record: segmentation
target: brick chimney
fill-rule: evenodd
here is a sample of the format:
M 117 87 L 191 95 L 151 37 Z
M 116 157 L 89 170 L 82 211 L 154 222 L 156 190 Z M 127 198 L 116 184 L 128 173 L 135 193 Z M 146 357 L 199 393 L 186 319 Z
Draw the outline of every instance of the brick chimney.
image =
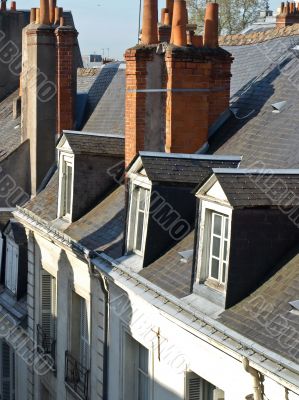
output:
M 292 25 L 298 23 L 299 23 L 299 13 L 298 4 L 297 6 L 295 2 L 285 2 L 287 3 L 282 2 L 281 4 L 280 11 L 276 18 L 276 25 L 278 28 Z
M 77 46 L 77 31 L 72 27 L 54 25 L 55 15 L 55 8 L 50 11 L 56 2 L 45 0 L 40 0 L 40 10 L 31 12 L 31 23 L 23 31 L 22 89 L 22 140 L 30 139 L 31 194 L 36 195 L 38 189 L 49 170 L 55 162 L 56 139 L 63 129 L 72 129 L 74 125 L 76 86 L 76 73 L 74 55 L 75 46 Z M 49 19 L 52 18 L 53 24 Z
M 154 42 L 145 41 L 139 45 L 127 51 L 125 55 L 127 67 L 126 122 L 126 164 L 127 166 L 139 150 L 162 151 L 184 153 L 192 153 L 197 151 L 208 142 L 209 130 L 218 119 L 229 107 L 231 68 L 232 58 L 230 54 L 218 46 L 218 4 L 212 3 L 207 4 L 205 19 L 204 37 L 190 34 L 195 28 L 188 25 L 187 9 L 185 0 L 174 0 L 172 19 L 171 43 L 162 47 Z M 168 14 L 164 11 L 164 18 Z
M 72 26 L 60 26 L 55 29 L 57 48 L 57 65 L 56 69 L 57 95 L 57 134 L 60 135 L 63 130 L 70 130 L 74 129 L 75 121 L 75 108 L 77 80 L 77 72 L 74 58 L 75 56 L 75 48 L 77 45 L 77 39 L 78 33 Z

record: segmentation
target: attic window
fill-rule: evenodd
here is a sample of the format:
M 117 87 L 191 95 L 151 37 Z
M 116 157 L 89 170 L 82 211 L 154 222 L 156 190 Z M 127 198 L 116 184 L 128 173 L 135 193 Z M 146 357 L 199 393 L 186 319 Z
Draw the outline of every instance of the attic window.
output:
M 273 109 L 272 113 L 276 113 L 277 114 L 282 112 L 286 107 L 287 102 L 286 101 L 282 101 L 280 102 L 274 103 L 271 105 Z
M 59 217 L 62 217 L 71 220 L 72 211 L 73 189 L 73 158 L 68 155 L 61 154 L 60 171 L 60 189 L 59 198 L 60 202 L 59 211 Z
M 299 300 L 297 300 L 295 301 L 289 302 L 290 306 L 291 304 L 292 309 L 290 311 L 292 314 L 299 315 Z
M 193 250 L 192 248 L 191 250 L 189 250 L 183 251 L 178 253 L 180 257 L 181 257 L 180 262 L 185 263 L 187 263 L 192 259 L 194 251 Z

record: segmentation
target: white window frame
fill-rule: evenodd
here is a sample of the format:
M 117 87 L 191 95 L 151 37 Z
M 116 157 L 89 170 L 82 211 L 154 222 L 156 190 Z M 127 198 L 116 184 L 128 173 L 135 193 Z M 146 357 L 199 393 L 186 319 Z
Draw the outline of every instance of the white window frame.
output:
M 147 233 L 149 214 L 150 201 L 151 193 L 151 184 L 149 180 L 145 177 L 140 176 L 136 179 L 130 181 L 130 194 L 129 217 L 128 227 L 127 248 L 127 252 L 131 251 L 139 256 L 143 256 L 145 248 Z M 136 249 L 137 233 L 138 232 L 137 225 L 139 211 L 138 207 L 134 208 L 134 198 L 136 191 L 139 188 L 146 190 L 143 227 L 142 238 L 141 250 Z M 140 195 L 138 194 L 138 200 Z
M 8 236 L 6 239 L 6 249 L 5 272 L 5 287 L 7 288 L 15 295 L 17 294 L 18 284 L 18 276 L 19 254 L 19 248 Z
M 123 327 L 122 334 L 123 339 L 122 342 L 122 369 L 123 373 L 122 380 L 122 394 L 124 399 L 127 398 L 128 392 L 128 384 L 133 392 L 129 394 L 134 396 L 131 398 L 130 396 L 130 400 L 138 400 L 139 396 L 139 386 L 140 382 L 139 378 L 139 374 L 142 374 L 147 380 L 147 399 L 145 400 L 150 400 L 152 397 L 152 376 L 151 351 L 134 338 L 128 331 L 127 329 Z M 142 370 L 140 363 L 140 350 L 144 350 L 147 351 L 147 371 Z M 128 358 L 127 360 L 128 354 L 127 353 L 129 346 L 129 342 L 130 340 L 134 352 L 133 357 L 130 357 L 129 362 L 133 368 L 128 368 L 127 364 Z M 126 382 L 127 374 L 126 376 L 127 371 L 130 371 L 133 377 L 132 382 Z
M 202 199 L 201 200 L 201 216 L 199 226 L 199 236 L 198 259 L 197 277 L 196 282 L 200 284 L 204 284 L 222 292 L 226 289 L 229 266 L 230 245 L 231 239 L 231 230 L 232 208 L 228 206 Z M 228 218 L 228 236 L 227 259 L 227 263 L 225 284 L 210 277 L 211 265 L 211 250 L 212 242 L 211 244 L 212 228 L 212 215 L 214 212 Z
M 63 218 L 70 222 L 72 219 L 73 197 L 74 177 L 74 156 L 65 153 L 61 153 L 60 157 L 59 176 L 59 191 L 58 214 L 58 218 Z M 70 203 L 70 213 L 66 213 L 66 200 L 65 196 L 66 196 L 67 177 L 66 170 L 69 165 L 72 169 L 72 180 L 71 184 Z

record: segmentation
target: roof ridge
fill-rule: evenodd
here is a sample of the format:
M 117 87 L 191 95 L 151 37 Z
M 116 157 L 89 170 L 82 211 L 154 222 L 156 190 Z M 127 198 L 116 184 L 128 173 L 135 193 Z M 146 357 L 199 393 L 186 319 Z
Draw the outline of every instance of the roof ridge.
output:
M 190 159 L 203 160 L 224 160 L 241 161 L 242 157 L 241 156 L 231 155 L 214 155 L 196 154 L 174 153 L 156 152 L 144 151 L 140 151 L 139 154 L 142 157 L 149 157 L 170 158 Z
M 242 175 L 250 174 L 265 175 L 299 175 L 299 169 L 273 169 L 269 168 L 261 169 L 252 168 L 254 169 L 247 168 L 249 169 L 243 168 L 213 168 L 213 172 L 216 174 L 230 174 L 237 175 L 235 174 Z
M 225 35 L 219 37 L 219 44 L 222 46 L 233 46 L 250 45 L 260 43 L 278 38 L 299 35 L 299 22 L 298 24 L 294 24 L 290 26 L 275 28 L 260 32 L 252 32 L 247 34 L 243 34 Z

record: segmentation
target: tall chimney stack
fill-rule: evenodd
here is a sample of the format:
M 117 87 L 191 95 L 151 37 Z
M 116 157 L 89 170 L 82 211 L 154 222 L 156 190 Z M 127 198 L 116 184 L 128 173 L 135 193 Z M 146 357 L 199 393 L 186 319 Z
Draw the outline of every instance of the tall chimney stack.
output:
M 219 7 L 217 3 L 207 3 L 206 8 L 205 18 L 204 39 L 204 46 L 211 48 L 217 48 L 218 46 L 218 9 Z
M 144 0 L 143 15 L 142 36 L 141 40 L 142 44 L 146 45 L 157 44 L 158 42 L 158 0 Z

